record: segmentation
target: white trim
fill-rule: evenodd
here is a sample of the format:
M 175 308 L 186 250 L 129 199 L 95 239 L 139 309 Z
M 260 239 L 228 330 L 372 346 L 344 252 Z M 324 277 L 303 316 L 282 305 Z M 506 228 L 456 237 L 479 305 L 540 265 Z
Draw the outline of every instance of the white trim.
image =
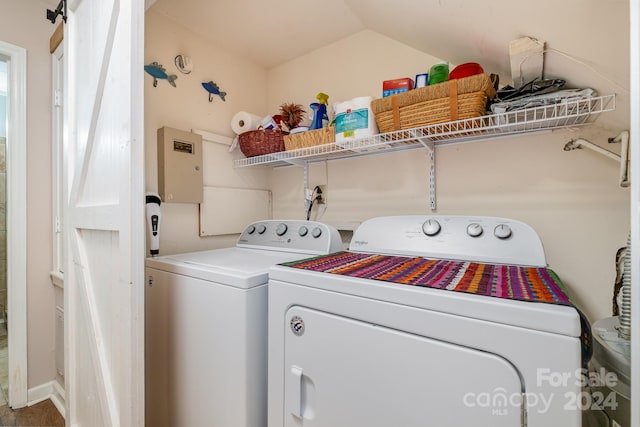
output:
M 27 81 L 27 54 L 25 49 L 0 41 L 0 54 L 9 57 L 8 71 L 9 81 L 8 115 L 7 154 L 7 234 L 7 278 L 9 334 L 9 404 L 13 409 L 25 406 L 27 402 L 27 310 L 26 287 L 26 236 L 27 200 L 26 196 L 27 168 L 26 154 L 27 136 Z
M 631 394 L 636 402 L 640 393 L 640 357 L 636 356 L 640 353 L 640 259 L 637 255 L 640 251 L 640 153 L 638 149 L 640 134 L 640 74 L 640 52 L 640 6 L 637 1 L 630 1 L 630 76 L 630 139 L 632 146 L 630 153 L 631 160 L 630 165 L 631 186 L 630 195 L 630 217 L 632 257 L 631 258 L 631 355 Z M 631 426 L 640 426 L 640 407 L 631 404 Z
M 63 61 L 64 49 L 64 43 L 60 43 L 51 56 L 52 64 L 52 102 L 51 111 L 52 127 L 51 131 L 52 143 L 52 207 L 53 211 L 52 220 L 53 266 L 53 270 L 63 279 L 65 258 L 64 253 L 65 247 L 63 235 L 64 213 L 64 198 L 63 155 L 63 138 L 64 122 L 63 111 L 64 65 Z
M 27 406 L 31 406 L 42 402 L 48 399 L 50 399 L 63 418 L 65 418 L 65 406 L 64 390 L 58 382 L 54 380 L 29 389 L 28 392 L 28 401 Z
M 31 406 L 42 402 L 48 399 L 53 395 L 54 389 L 54 385 L 55 381 L 51 381 L 29 389 L 28 392 L 28 401 L 27 406 Z
M 65 406 L 65 393 L 64 389 L 57 381 L 53 381 L 53 389 L 52 394 L 50 397 L 51 401 L 60 413 L 62 417 L 66 419 Z

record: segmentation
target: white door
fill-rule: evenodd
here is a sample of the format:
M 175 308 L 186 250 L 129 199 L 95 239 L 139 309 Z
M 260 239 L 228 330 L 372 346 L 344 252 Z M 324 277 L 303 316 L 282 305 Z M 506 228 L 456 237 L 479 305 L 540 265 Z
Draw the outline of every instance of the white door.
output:
M 64 38 L 66 72 L 65 133 L 65 164 L 68 205 L 65 231 L 68 245 L 67 266 L 65 273 L 65 336 L 67 344 L 66 365 L 67 425 L 92 427 L 144 426 L 144 239 L 143 126 L 143 0 L 73 0 L 68 3 L 68 16 Z
M 490 353 L 299 306 L 288 309 L 285 335 L 284 422 L 284 427 L 351 427 L 356 426 L 379 427 L 415 427 L 432 426 L 451 427 L 470 426 L 521 427 L 525 409 L 522 398 L 524 387 L 519 374 L 513 365 L 503 358 Z

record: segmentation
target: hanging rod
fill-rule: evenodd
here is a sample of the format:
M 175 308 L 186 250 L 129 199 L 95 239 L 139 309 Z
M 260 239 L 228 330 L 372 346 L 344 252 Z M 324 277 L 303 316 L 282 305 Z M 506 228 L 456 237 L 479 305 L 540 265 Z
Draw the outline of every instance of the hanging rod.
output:
M 53 24 L 55 24 L 58 15 L 61 15 L 64 23 L 66 23 L 67 19 L 67 9 L 66 0 L 61 0 L 56 9 L 55 10 L 47 9 L 46 12 L 46 19 L 50 21 Z
M 628 187 L 630 183 L 628 171 L 630 161 L 629 156 L 629 131 L 623 131 L 615 137 L 608 138 L 608 143 L 622 143 L 621 151 L 620 155 L 605 149 L 583 138 L 573 139 L 567 142 L 564 147 L 564 151 L 569 151 L 582 148 L 588 148 L 609 158 L 620 162 L 620 185 L 623 187 Z

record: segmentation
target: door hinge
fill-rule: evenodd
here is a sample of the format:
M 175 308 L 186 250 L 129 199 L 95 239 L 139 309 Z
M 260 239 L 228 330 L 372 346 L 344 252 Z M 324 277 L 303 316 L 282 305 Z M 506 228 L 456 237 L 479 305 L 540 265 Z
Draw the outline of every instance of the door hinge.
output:
M 61 217 L 57 216 L 55 218 L 55 226 L 54 224 L 55 229 L 55 233 L 61 233 L 62 231 L 61 223 L 60 218 Z

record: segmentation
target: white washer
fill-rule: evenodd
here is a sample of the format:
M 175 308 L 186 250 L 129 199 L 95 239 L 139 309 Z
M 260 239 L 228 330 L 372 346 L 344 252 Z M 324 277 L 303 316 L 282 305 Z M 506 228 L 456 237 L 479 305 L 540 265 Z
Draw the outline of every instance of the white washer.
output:
M 271 268 L 269 283 L 269 427 L 296 426 L 330 427 L 443 426 L 541 427 L 552 426 L 576 427 L 581 425 L 581 317 L 573 306 L 511 300 L 342 275 L 296 268 L 279 265 Z M 538 267 L 546 267 L 542 243 L 533 229 L 522 222 L 502 218 L 449 216 L 405 216 L 377 218 L 366 221 L 355 231 L 349 252 L 406 256 Z
M 266 427 L 267 409 L 267 284 L 269 267 L 275 264 L 342 250 L 342 244 L 338 231 L 328 225 L 310 221 L 286 221 L 268 220 L 249 225 L 240 236 L 236 247 L 150 258 L 146 262 L 146 424 L 155 427 L 219 426 L 224 427 Z

